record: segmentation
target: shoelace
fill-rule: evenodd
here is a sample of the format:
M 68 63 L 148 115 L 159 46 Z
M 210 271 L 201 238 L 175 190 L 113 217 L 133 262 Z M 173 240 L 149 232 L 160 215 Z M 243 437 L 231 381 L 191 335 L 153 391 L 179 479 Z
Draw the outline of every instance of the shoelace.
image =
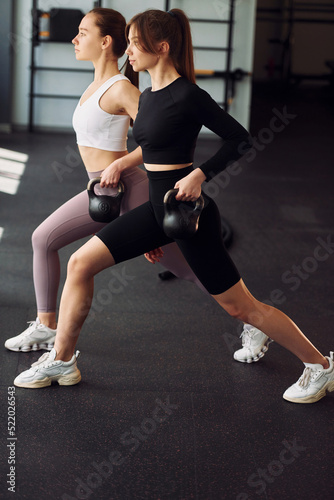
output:
M 311 381 L 314 380 L 321 370 L 315 369 L 317 370 L 313 370 L 309 367 L 306 367 L 303 372 L 303 373 L 300 378 L 299 377 L 298 384 L 299 386 L 304 388 L 308 386 Z
M 309 384 L 311 373 L 312 371 L 310 367 L 306 367 L 303 372 L 301 376 L 298 381 L 298 385 L 300 385 L 300 387 L 307 387 L 308 383 Z
M 33 321 L 29 321 L 27 322 L 29 325 L 28 329 L 24 332 L 25 336 L 28 336 L 33 330 L 37 329 L 40 325 L 40 323 L 35 320 Z
M 241 339 L 242 337 L 242 345 L 247 347 L 250 346 L 252 338 L 253 338 L 254 332 L 252 334 L 251 330 L 253 329 L 250 329 L 245 326 L 240 336 Z
M 47 352 L 43 354 L 36 362 L 31 365 L 31 368 L 35 368 L 37 369 L 43 367 L 45 362 L 47 362 L 49 358 L 50 353 L 48 352 Z

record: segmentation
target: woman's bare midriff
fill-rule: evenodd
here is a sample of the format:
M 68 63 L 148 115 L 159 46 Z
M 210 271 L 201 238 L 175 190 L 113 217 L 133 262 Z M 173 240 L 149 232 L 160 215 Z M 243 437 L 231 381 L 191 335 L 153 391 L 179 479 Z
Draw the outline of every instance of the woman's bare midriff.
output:
M 128 154 L 127 150 L 120 152 L 109 151 L 83 146 L 78 146 L 81 157 L 87 171 L 90 172 L 94 172 L 103 170 L 107 167 L 114 161 Z
M 145 162 L 145 166 L 146 170 L 151 171 L 158 171 L 175 170 L 184 168 L 189 166 L 193 164 L 192 163 L 180 164 L 174 164 L 170 165 L 170 164 L 165 165 L 157 164 L 146 164 Z

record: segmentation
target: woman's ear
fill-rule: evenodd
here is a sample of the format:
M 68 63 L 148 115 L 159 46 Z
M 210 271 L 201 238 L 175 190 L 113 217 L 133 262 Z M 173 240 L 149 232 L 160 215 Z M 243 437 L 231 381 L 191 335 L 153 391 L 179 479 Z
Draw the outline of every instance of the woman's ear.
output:
M 161 55 L 165 54 L 169 52 L 170 47 L 168 43 L 169 42 L 164 41 L 159 44 L 159 50 L 158 48 L 159 55 Z
M 102 48 L 105 49 L 109 48 L 112 44 L 112 37 L 110 35 L 106 35 L 103 39 L 102 44 Z

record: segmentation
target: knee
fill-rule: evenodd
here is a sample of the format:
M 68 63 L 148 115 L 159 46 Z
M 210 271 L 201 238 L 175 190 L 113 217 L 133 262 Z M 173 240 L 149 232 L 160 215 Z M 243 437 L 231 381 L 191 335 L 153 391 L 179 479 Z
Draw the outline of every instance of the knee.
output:
M 67 273 L 68 277 L 83 279 L 84 280 L 91 277 L 92 275 L 90 263 L 80 255 L 80 251 L 77 251 L 71 256 L 68 262 L 67 269 Z
M 231 316 L 245 323 L 251 323 L 250 318 L 256 314 L 261 308 L 261 304 L 248 290 L 242 280 L 225 292 L 219 295 L 213 295 L 213 297 L 224 310 Z
M 45 232 L 42 230 L 41 226 L 38 226 L 33 233 L 31 238 L 33 250 L 36 251 L 36 250 L 45 246 L 46 242 Z
M 246 322 L 246 317 L 247 319 L 248 315 L 245 310 L 241 307 L 239 303 L 230 303 L 230 302 L 225 304 L 221 304 L 225 311 L 232 317 L 241 321 Z
M 58 251 L 60 247 L 59 244 L 59 238 L 57 238 L 57 234 L 53 231 L 48 222 L 47 218 L 46 221 L 42 222 L 34 231 L 31 238 L 33 250 L 35 252 L 49 252 Z
M 245 323 L 249 323 L 256 327 L 260 328 L 263 322 L 264 318 L 270 316 L 272 313 L 272 308 L 266 304 L 258 302 L 257 300 L 253 299 L 254 300 L 239 301 L 235 302 L 221 303 L 220 304 L 230 316 L 241 321 Z
M 247 323 L 248 321 L 250 312 L 254 309 L 253 298 L 247 294 L 237 294 L 233 297 L 224 294 L 219 296 L 213 296 L 220 306 L 232 317 Z

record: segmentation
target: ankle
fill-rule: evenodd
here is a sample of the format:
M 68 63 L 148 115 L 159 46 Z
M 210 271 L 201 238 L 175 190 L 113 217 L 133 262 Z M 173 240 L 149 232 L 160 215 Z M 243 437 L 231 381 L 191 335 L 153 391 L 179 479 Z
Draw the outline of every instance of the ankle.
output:
M 323 363 L 321 363 L 324 369 L 328 369 L 330 366 L 330 364 L 327 358 L 324 358 L 324 359 Z
M 41 323 L 42 324 L 48 328 L 52 329 L 56 329 L 57 327 L 56 317 L 56 313 L 40 313 L 39 311 L 38 316 L 38 317 Z
M 57 328 L 57 324 L 56 322 L 52 323 L 48 322 L 42 322 L 41 320 L 41 322 L 44 326 L 53 330 L 56 330 Z
M 55 347 L 56 355 L 55 360 L 60 360 L 64 362 L 67 362 L 71 360 L 73 356 L 73 353 L 70 352 L 62 349 L 57 350 Z

